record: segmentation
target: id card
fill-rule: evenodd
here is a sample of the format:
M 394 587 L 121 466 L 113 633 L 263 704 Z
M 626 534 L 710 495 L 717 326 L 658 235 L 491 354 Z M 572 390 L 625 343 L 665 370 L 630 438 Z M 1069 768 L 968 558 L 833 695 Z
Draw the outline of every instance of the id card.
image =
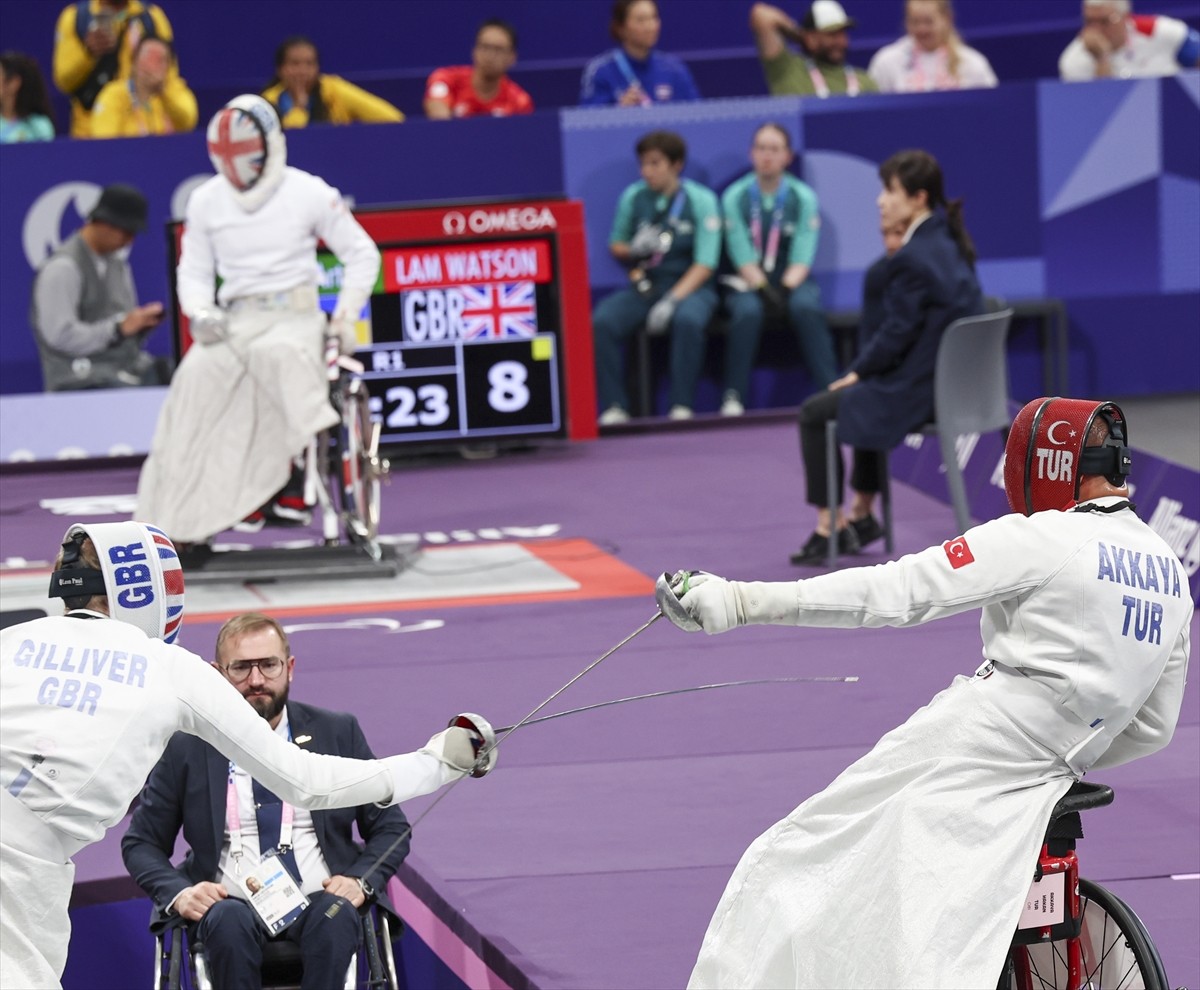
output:
M 276 935 L 293 923 L 309 905 L 309 901 L 276 852 L 264 856 L 255 870 L 247 875 L 243 885 L 250 903 L 271 935 Z
M 1018 929 L 1039 928 L 1059 924 L 1064 920 L 1065 908 L 1065 885 L 1066 875 L 1063 873 L 1045 874 L 1041 880 L 1034 881 L 1027 895 L 1024 908 L 1017 925 Z

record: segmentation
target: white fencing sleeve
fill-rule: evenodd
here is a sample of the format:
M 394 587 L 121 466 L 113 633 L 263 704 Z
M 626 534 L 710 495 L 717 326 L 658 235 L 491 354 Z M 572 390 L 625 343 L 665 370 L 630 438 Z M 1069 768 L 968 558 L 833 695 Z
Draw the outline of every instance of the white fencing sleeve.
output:
M 193 194 L 188 203 L 184 231 L 181 241 L 180 259 L 176 270 L 177 288 L 180 307 L 189 318 L 196 312 L 216 309 L 216 276 L 215 259 L 210 238 L 203 219 L 202 204 L 196 202 L 203 197 Z
M 1111 768 L 1153 753 L 1167 745 L 1172 738 L 1181 709 L 1186 677 L 1190 643 L 1190 622 L 1184 624 L 1165 668 L 1149 696 L 1132 720 L 1112 742 L 1108 748 L 1089 768 L 1089 772 Z
M 333 315 L 334 320 L 344 316 L 352 320 L 356 319 L 369 298 L 378 278 L 381 260 L 380 252 L 371 238 L 353 216 L 337 190 L 318 179 L 327 193 L 318 211 L 315 227 L 317 234 L 334 253 L 343 265 L 343 280 Z
M 308 752 L 288 742 L 272 731 L 269 725 L 221 675 L 206 662 L 181 650 L 176 675 L 182 714 L 181 729 L 204 739 L 285 801 L 309 809 L 352 807 L 373 803 L 391 803 L 434 790 L 448 779 L 444 766 L 434 757 L 420 752 L 392 760 L 406 760 L 412 771 L 401 779 L 389 764 L 379 760 L 365 761 Z M 401 793 L 401 786 L 411 784 L 415 789 L 409 793 Z

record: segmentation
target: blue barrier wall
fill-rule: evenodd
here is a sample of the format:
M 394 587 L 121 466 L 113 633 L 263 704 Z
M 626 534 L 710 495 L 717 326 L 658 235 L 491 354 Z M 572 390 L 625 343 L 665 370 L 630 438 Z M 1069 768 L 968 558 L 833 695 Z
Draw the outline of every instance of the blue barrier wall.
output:
M 944 162 L 949 195 L 964 197 L 967 222 L 980 250 L 979 272 L 986 292 L 1011 298 L 1063 297 L 1070 316 L 1070 386 L 1079 393 L 1147 394 L 1200 388 L 1200 72 L 1190 71 L 1171 79 L 1068 85 L 1052 82 L 1013 84 L 989 91 L 815 101 L 792 98 L 729 100 L 642 110 L 567 110 L 514 119 L 316 129 L 289 134 L 290 161 L 326 177 L 360 205 L 564 193 L 583 199 L 587 207 L 592 288 L 605 292 L 624 278 L 604 247 L 618 191 L 637 176 L 632 147 L 640 133 L 658 126 L 677 128 L 692 144 L 687 174 L 720 187 L 743 170 L 751 129 L 762 119 L 778 119 L 791 131 L 801 154 L 799 170 L 821 196 L 823 230 L 815 271 L 830 308 L 856 307 L 862 271 L 878 253 L 876 163 L 901 147 L 928 147 Z M 163 224 L 179 211 L 189 186 L 210 173 L 201 134 L 189 135 L 80 145 L 69 142 L 0 148 L 0 267 L 5 291 L 0 292 L 0 392 L 39 390 L 41 378 L 26 315 L 33 265 L 75 227 L 104 183 L 123 179 L 142 185 L 151 200 L 151 228 L 133 247 L 132 263 L 142 299 L 165 299 L 168 286 Z M 1019 398 L 1041 394 L 1040 369 L 1033 360 L 1014 364 L 1014 394 Z M 152 346 L 166 351 L 166 331 L 158 331 Z

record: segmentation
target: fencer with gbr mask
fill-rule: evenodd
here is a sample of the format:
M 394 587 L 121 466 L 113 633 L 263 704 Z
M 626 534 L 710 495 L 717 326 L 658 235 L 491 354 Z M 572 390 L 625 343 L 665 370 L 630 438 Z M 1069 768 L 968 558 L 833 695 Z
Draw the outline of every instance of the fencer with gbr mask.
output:
M 65 599 L 66 614 L 35 619 L 0 631 L 0 907 L 0 987 L 13 990 L 59 987 L 70 934 L 68 908 L 74 872 L 72 857 L 122 819 L 175 731 L 198 735 L 290 804 L 312 809 L 394 804 L 431 792 L 469 773 L 490 770 L 494 748 L 477 758 L 483 736 L 458 725 L 435 734 L 420 750 L 379 760 L 357 760 L 306 752 L 277 735 L 224 676 L 206 661 L 176 644 L 184 606 L 183 574 L 173 543 L 157 528 L 134 522 L 75 525 L 69 527 L 51 579 L 50 596 Z
M 179 301 L 195 341 L 175 373 L 139 483 L 135 518 L 152 520 L 178 544 L 202 543 L 268 505 L 290 479 L 293 458 L 305 449 L 311 437 L 339 420 L 329 401 L 325 354 L 326 320 L 318 304 L 316 245 L 322 240 L 343 266 L 342 282 L 329 327 L 346 352 L 354 348 L 355 324 L 378 278 L 380 251 L 350 212 L 338 191 L 316 176 L 286 164 L 286 140 L 273 106 L 259 96 L 237 96 L 211 119 L 207 135 L 210 160 L 218 173 L 193 191 L 188 202 L 177 279 Z

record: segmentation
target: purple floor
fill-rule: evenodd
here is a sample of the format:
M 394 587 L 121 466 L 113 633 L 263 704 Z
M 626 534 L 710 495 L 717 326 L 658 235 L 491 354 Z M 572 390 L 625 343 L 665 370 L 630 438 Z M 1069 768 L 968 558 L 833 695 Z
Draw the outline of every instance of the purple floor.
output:
M 757 627 L 710 639 L 658 623 L 594 670 L 550 707 L 557 710 L 636 693 L 743 678 L 858 674 L 857 684 L 798 684 L 735 688 L 630 704 L 523 729 L 502 748 L 498 771 L 483 781 L 464 781 L 417 829 L 408 863 L 458 913 L 457 926 L 477 934 L 506 959 L 500 970 L 512 983 L 556 988 L 679 987 L 685 983 L 710 914 L 738 856 L 752 839 L 829 780 L 959 673 L 972 671 L 981 660 L 976 613 L 911 630 L 829 631 Z M 383 532 L 445 534 L 459 542 L 509 527 L 558 526 L 556 537 L 584 537 L 649 577 L 667 568 L 698 567 L 732 577 L 781 581 L 802 575 L 786 561 L 811 528 L 811 512 L 802 505 L 795 429 L 788 423 L 769 421 L 627 436 L 491 460 L 397 468 L 386 492 Z M 357 713 L 377 753 L 415 749 L 455 711 L 478 711 L 498 725 L 512 724 L 590 662 L 650 618 L 655 604 L 647 597 L 407 609 L 404 623 L 440 618 L 442 627 L 403 636 L 373 627 L 296 631 L 296 698 Z M 1192 676 L 1176 740 L 1155 757 L 1100 775 L 1118 791 L 1115 806 L 1089 813 L 1080 854 L 1084 874 L 1113 888 L 1142 917 L 1162 952 L 1172 985 L 1200 985 L 1200 880 L 1169 878 L 1200 873 L 1200 693 Z M 0 557 L 45 560 L 68 521 L 37 507 L 43 497 L 131 494 L 137 472 L 129 469 L 0 477 Z M 901 485 L 894 493 L 898 554 L 955 536 L 950 508 Z M 78 858 L 82 884 L 123 876 L 117 831 Z M 208 656 L 218 624 L 188 622 L 183 645 Z M 322 623 L 387 613 L 337 611 L 323 609 Z M 860 556 L 858 564 L 882 561 L 882 550 Z M 413 817 L 432 799 L 409 805 Z

